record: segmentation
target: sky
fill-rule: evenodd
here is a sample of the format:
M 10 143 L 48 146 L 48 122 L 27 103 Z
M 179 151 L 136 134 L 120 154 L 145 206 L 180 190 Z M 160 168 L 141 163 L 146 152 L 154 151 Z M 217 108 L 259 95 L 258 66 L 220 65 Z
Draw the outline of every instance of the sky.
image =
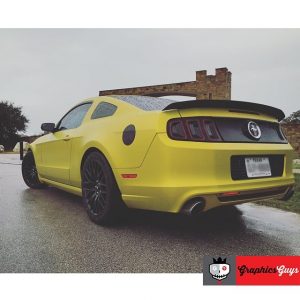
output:
M 0 29 L 0 100 L 6 100 L 23 107 L 23 111 L 30 121 L 26 134 L 36 134 L 41 132 L 40 125 L 44 122 L 57 122 L 70 108 L 83 99 L 98 95 L 99 90 L 178 82 L 195 80 L 195 70 L 207 70 L 209 74 L 215 74 L 215 68 L 226 67 L 232 72 L 232 99 L 262 103 L 280 108 L 288 115 L 300 109 L 300 29 Z

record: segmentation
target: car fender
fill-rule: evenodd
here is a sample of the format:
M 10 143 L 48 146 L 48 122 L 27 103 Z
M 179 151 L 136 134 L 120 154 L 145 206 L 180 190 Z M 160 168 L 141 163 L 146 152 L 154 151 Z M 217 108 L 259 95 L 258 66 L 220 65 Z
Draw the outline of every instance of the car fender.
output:
M 70 184 L 79 187 L 81 186 L 81 170 L 85 156 L 89 151 L 98 151 L 104 155 L 112 169 L 114 165 L 113 160 L 111 156 L 107 150 L 100 142 L 96 140 L 92 140 L 84 144 L 80 147 L 73 148 L 72 155 L 70 163 L 71 163 L 70 168 Z

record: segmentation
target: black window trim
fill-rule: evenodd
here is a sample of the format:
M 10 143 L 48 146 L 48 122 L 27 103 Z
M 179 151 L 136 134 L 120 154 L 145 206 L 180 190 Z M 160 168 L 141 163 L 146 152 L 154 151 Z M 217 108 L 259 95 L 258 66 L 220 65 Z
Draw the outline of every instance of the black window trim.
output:
M 90 106 L 86 113 L 86 114 L 83 119 L 85 118 L 87 114 L 93 103 L 93 101 L 86 101 L 88 102 L 81 103 L 73 107 L 68 111 L 63 116 L 56 125 L 55 128 L 55 132 L 66 130 L 69 130 L 67 129 L 58 129 L 63 119 L 72 111 L 78 107 L 83 105 L 90 104 Z M 77 127 L 75 128 L 77 128 L 81 126 L 81 124 Z M 73 127 L 72 129 L 74 129 Z
M 90 120 L 96 120 L 109 117 L 113 116 L 118 109 L 118 106 L 107 101 L 102 101 L 98 103 L 95 108 L 91 115 Z M 92 118 L 94 113 L 95 113 L 95 112 L 99 105 L 104 104 L 102 103 L 106 103 L 110 105 L 115 107 L 116 108 L 114 112 L 113 113 L 113 114 L 106 116 L 96 118 Z

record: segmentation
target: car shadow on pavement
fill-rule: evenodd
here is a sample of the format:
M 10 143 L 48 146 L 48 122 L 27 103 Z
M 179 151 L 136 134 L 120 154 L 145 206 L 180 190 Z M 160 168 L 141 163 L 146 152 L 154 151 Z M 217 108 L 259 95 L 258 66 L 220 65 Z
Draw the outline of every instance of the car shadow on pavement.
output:
M 190 216 L 181 214 L 167 213 L 139 210 L 129 210 L 122 223 L 129 227 L 140 226 L 150 227 L 162 230 L 178 230 L 193 233 L 202 234 L 207 234 L 208 231 L 215 234 L 229 232 L 237 232 L 245 230 L 245 224 L 242 217 L 242 213 L 236 206 L 224 206 L 207 211 L 194 216 Z
M 151 228 L 151 232 L 156 231 L 165 231 L 165 233 L 176 231 L 205 236 L 209 234 L 219 235 L 218 234 L 243 232 L 246 227 L 242 216 L 242 212 L 235 206 L 225 206 L 213 209 L 193 217 L 180 214 L 131 209 L 127 209 L 123 214 L 121 218 L 112 225 L 104 227 L 113 230 L 130 229 L 134 230 L 137 229 L 146 231 Z M 84 218 L 83 223 L 88 219 L 80 197 L 68 193 L 51 187 L 44 190 L 32 190 L 28 189 L 24 190 L 22 197 L 26 202 L 37 201 L 41 201 L 46 205 L 49 212 L 55 213 L 55 209 L 59 210 L 56 214 L 70 214 L 75 211 Z M 92 221 L 87 220 L 93 225 Z

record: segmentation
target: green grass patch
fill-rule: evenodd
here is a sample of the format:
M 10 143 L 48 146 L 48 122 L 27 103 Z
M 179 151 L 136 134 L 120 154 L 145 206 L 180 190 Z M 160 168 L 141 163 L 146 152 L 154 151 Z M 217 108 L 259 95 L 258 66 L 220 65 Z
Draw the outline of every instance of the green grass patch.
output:
M 263 200 L 255 202 L 257 204 L 262 205 L 269 206 L 293 212 L 300 213 L 300 174 L 294 174 L 295 176 L 295 192 L 292 198 L 287 201 L 273 200 Z

